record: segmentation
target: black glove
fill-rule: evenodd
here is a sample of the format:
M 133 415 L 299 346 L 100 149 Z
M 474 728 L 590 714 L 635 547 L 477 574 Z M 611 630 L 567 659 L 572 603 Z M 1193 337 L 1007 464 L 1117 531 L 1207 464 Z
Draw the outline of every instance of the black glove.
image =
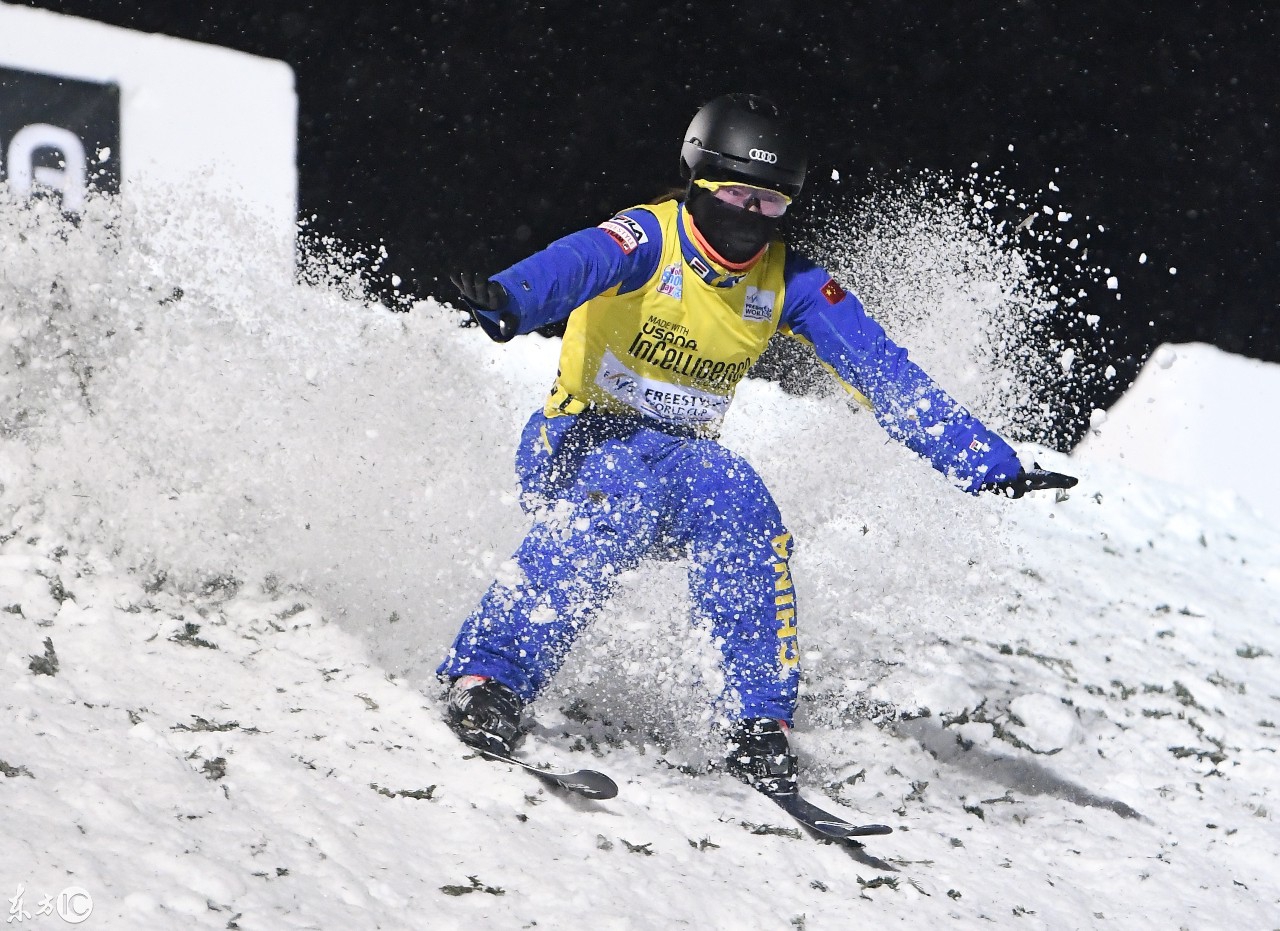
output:
M 1042 469 L 1035 462 L 1031 471 L 1020 468 L 1016 477 L 1004 478 L 983 484 L 980 489 L 1018 499 L 1028 492 L 1046 489 L 1065 489 L 1073 487 L 1078 483 L 1078 479 L 1072 476 Z
M 449 275 L 451 281 L 467 301 L 479 309 L 487 311 L 499 311 L 506 305 L 508 298 L 505 288 L 500 284 L 478 273 L 454 272 Z
M 476 322 L 491 339 L 500 342 L 508 341 L 515 336 L 518 328 L 518 317 L 502 310 L 508 303 L 508 293 L 502 285 L 478 273 L 454 272 L 449 275 L 451 282 L 456 286 L 466 302 Z

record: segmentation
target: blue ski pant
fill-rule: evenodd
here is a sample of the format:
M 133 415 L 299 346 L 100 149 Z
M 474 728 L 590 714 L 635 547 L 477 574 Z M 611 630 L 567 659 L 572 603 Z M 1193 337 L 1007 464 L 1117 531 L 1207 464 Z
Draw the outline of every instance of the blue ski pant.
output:
M 444 679 L 465 675 L 490 675 L 531 702 L 559 669 L 574 640 L 606 600 L 619 574 L 635 567 L 644 556 L 687 556 L 693 609 L 710 623 L 713 640 L 721 651 L 726 684 L 725 709 L 729 717 L 769 717 L 791 723 L 798 694 L 799 662 L 794 591 L 790 570 L 791 537 L 782 524 L 778 508 L 753 467 L 712 439 L 683 435 L 646 418 L 593 413 L 548 418 L 539 411 L 525 425 L 516 459 L 524 506 L 534 523 L 513 557 L 513 564 L 493 583 L 463 625 L 437 674 Z

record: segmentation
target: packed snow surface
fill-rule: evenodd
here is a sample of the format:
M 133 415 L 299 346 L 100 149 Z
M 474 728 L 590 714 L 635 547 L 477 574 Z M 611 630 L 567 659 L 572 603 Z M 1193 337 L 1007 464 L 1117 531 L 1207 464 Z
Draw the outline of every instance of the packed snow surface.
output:
M 558 345 L 537 336 L 495 346 L 432 300 L 396 314 L 358 300 L 349 262 L 313 257 L 300 285 L 256 266 L 249 231 L 242 254 L 174 263 L 145 249 L 145 220 L 92 213 L 74 225 L 0 201 L 0 884 L 12 926 L 59 928 L 63 912 L 92 929 L 809 929 L 958 927 L 1162 929 L 1280 927 L 1280 833 L 1276 828 L 1280 702 L 1280 535 L 1233 496 L 1206 496 L 1103 459 L 1078 460 L 1023 441 L 1024 461 L 1080 475 L 1069 495 L 967 497 L 883 435 L 870 416 L 837 395 L 797 398 L 762 380 L 743 383 L 723 437 L 767 479 L 799 544 L 792 564 L 802 611 L 804 694 L 794 735 L 806 795 L 846 817 L 894 827 L 858 851 L 807 836 L 772 803 L 719 772 L 708 699 L 716 685 L 715 648 L 689 623 L 681 566 L 657 563 L 632 572 L 543 699 L 523 753 L 533 762 L 606 770 L 621 786 L 617 799 L 595 803 L 548 789 L 526 773 L 474 757 L 447 732 L 432 672 L 458 625 L 523 532 L 510 464 L 518 428 L 549 386 Z M 942 380 L 992 418 L 1010 383 L 991 386 L 953 352 Z M 926 313 L 919 358 L 947 358 L 949 320 L 982 304 L 971 298 Z M 999 279 L 966 291 L 1002 301 Z

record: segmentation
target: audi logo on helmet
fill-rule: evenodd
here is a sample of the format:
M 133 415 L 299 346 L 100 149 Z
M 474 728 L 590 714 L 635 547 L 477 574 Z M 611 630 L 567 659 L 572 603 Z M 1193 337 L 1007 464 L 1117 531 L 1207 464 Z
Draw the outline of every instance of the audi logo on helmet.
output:
M 778 157 L 776 153 L 758 148 L 752 148 L 748 154 L 750 159 L 764 162 L 770 164 L 774 164 L 778 162 Z

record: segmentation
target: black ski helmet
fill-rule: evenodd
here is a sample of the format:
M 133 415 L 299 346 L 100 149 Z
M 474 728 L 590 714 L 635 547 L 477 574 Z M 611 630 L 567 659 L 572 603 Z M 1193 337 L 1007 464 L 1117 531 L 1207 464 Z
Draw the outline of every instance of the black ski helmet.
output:
M 722 180 L 737 180 L 779 191 L 793 197 L 799 194 L 806 174 L 807 160 L 802 140 L 785 122 L 776 106 L 764 98 L 748 94 L 729 94 L 717 98 L 704 105 L 693 118 L 685 134 L 681 152 L 681 176 L 689 181 L 699 178 Z

